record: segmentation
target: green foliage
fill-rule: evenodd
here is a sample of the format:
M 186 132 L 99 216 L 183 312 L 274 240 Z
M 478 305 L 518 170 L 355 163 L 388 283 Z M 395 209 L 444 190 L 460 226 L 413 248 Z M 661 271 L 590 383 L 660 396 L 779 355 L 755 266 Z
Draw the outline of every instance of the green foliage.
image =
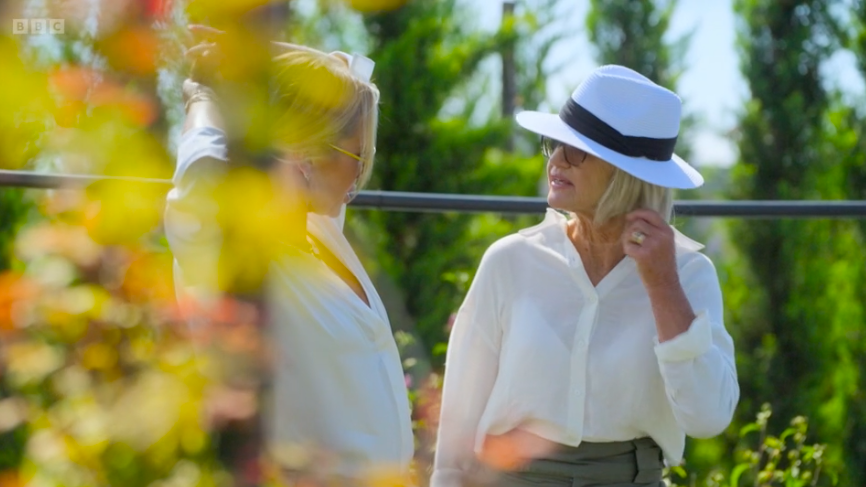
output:
M 365 17 L 365 21 L 370 37 L 371 55 L 377 62 L 376 82 L 382 95 L 377 164 L 371 186 L 385 190 L 443 193 L 533 195 L 543 166 L 539 158 L 527 159 L 504 151 L 512 132 L 512 123 L 490 113 L 477 122 L 471 118 L 477 106 L 471 98 L 460 97 L 461 115 L 446 116 L 442 110 L 478 76 L 482 61 L 516 40 L 516 34 L 529 29 L 520 16 L 506 23 L 502 30 L 489 34 L 470 32 L 464 21 L 464 10 L 452 0 L 438 0 L 427 2 L 411 2 L 399 10 Z M 394 327 L 410 330 L 412 319 L 426 351 L 445 340 L 448 317 L 462 300 L 461 283 L 446 276 L 474 269 L 484 248 L 496 237 L 514 229 L 511 225 L 499 227 L 500 233 L 473 234 L 470 230 L 479 217 L 459 214 L 422 214 L 378 212 L 362 215 L 376 241 L 374 253 L 377 264 L 401 292 L 406 313 L 406 321 L 392 319 Z
M 670 483 L 674 486 L 681 485 L 715 487 L 734 487 L 750 485 L 757 487 L 796 487 L 838 485 L 838 474 L 832 464 L 827 464 L 826 458 L 827 444 L 808 444 L 808 420 L 804 417 L 798 416 L 791 420 L 789 426 L 777 435 L 770 434 L 769 421 L 772 415 L 770 406 L 764 403 L 755 421 L 748 423 L 739 430 L 740 446 L 735 453 L 736 463 L 730 470 L 718 469 L 701 476 L 689 474 L 687 467 L 674 467 L 669 470 L 669 475 L 678 477 Z
M 0 220 L 0 272 L 7 270 L 12 266 L 11 253 L 15 235 L 18 229 L 23 222 L 29 205 L 25 199 L 23 190 L 10 188 L 0 188 Z
M 818 439 L 836 447 L 831 461 L 846 460 L 849 468 L 842 476 L 846 484 L 859 485 L 866 476 L 866 449 L 852 447 L 861 442 L 854 434 L 863 431 L 864 416 L 853 413 L 862 410 L 863 388 L 864 311 L 862 305 L 862 235 L 857 224 L 847 221 L 810 220 L 806 221 L 778 220 L 757 222 L 744 221 L 733 224 L 733 240 L 743 252 L 756 285 L 746 304 L 763 309 L 750 313 L 741 313 L 729 322 L 738 339 L 741 380 L 743 401 L 739 415 L 752 414 L 757 403 L 769 401 L 782 417 L 791 417 L 795 411 L 809 411 L 816 421 Z M 851 135 L 833 109 L 834 97 L 824 89 L 819 70 L 821 63 L 838 44 L 828 1 L 777 2 L 766 0 L 739 0 L 735 6 L 740 17 L 739 38 L 743 72 L 753 95 L 742 113 L 739 142 L 741 158 L 735 169 L 731 196 L 744 199 L 840 199 L 846 197 L 848 170 L 839 148 L 851 142 Z M 730 281 L 725 287 L 726 295 L 737 292 Z M 763 318 L 757 321 L 741 320 L 747 316 Z
M 677 0 L 669 0 L 662 2 L 651 0 L 592 0 L 590 12 L 586 20 L 591 40 L 597 49 L 599 61 L 603 64 L 615 63 L 629 67 L 670 89 L 675 89 L 677 80 L 684 67 L 676 60 L 683 59 L 689 40 L 688 36 L 682 38 L 673 43 L 666 42 L 665 37 L 674 10 L 677 4 Z

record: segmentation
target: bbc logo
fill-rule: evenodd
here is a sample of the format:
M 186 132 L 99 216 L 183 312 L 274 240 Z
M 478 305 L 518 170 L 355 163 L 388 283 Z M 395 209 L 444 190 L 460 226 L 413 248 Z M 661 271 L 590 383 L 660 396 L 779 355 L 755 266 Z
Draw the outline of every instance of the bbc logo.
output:
M 56 35 L 65 33 L 65 19 L 44 19 L 13 19 L 13 25 L 12 30 L 13 34 L 24 35 Z

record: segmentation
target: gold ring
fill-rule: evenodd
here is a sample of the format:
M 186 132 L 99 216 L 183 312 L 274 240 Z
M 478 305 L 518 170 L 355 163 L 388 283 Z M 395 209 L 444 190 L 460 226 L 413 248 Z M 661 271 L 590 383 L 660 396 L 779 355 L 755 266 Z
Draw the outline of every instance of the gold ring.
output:
M 640 231 L 636 231 L 631 234 L 631 241 L 637 245 L 641 245 L 644 241 L 646 239 L 646 235 Z

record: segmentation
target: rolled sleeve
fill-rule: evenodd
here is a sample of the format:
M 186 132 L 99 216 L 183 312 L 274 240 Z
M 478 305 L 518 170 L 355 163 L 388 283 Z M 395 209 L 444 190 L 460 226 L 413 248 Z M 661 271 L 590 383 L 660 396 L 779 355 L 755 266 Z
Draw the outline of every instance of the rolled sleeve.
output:
M 669 402 L 678 424 L 688 436 L 700 438 L 712 437 L 719 434 L 730 424 L 740 394 L 735 363 L 733 340 L 724 326 L 722 297 L 717 274 L 711 261 L 703 254 L 696 254 L 695 258 L 684 266 L 680 274 L 683 288 L 692 307 L 698 314 L 687 331 L 672 339 L 663 343 L 656 342 L 655 351 Z
M 668 341 L 660 344 L 656 338 L 655 351 L 659 362 L 678 362 L 691 360 L 709 351 L 713 345 L 711 323 L 708 310 L 702 310 L 691 324 L 687 331 Z

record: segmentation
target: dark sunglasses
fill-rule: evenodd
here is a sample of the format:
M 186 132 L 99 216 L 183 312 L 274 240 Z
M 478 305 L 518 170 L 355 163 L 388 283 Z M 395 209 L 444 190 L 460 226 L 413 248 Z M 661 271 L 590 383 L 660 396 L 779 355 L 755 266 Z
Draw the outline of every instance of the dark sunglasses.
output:
M 542 136 L 541 141 L 542 154 L 547 160 L 551 159 L 556 150 L 561 147 L 563 148 L 563 155 L 567 164 L 574 166 L 581 164 L 586 160 L 588 153 L 580 149 L 568 145 L 554 139 Z M 572 157 L 568 157 L 570 153 Z M 577 162 L 572 162 L 573 160 Z

